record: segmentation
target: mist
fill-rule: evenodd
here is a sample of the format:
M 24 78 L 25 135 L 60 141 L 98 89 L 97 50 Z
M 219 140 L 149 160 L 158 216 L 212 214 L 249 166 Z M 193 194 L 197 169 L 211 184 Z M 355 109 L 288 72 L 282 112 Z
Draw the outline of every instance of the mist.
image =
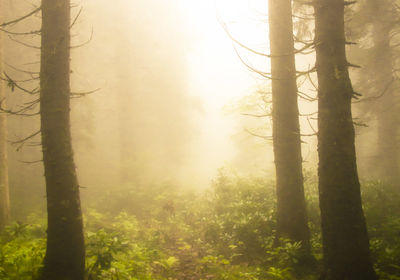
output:
M 134 279 L 148 280 L 227 279 L 259 280 L 264 279 L 355 279 L 372 280 L 399 277 L 399 211 L 399 119 L 395 112 L 398 108 L 398 58 L 400 10 L 396 0 L 382 0 L 392 9 L 382 8 L 378 0 L 362 0 L 356 3 L 339 0 L 292 1 L 240 0 L 117 0 L 56 0 L 8 1 L 0 2 L 0 61 L 0 279 L 69 280 Z
M 127 183 L 136 182 L 141 183 L 171 180 L 187 186 L 202 188 L 208 187 L 218 168 L 231 165 L 235 158 L 239 156 L 241 147 L 232 137 L 244 131 L 244 127 L 240 127 L 240 111 L 232 112 L 228 107 L 242 98 L 253 93 L 264 81 L 259 81 L 242 66 L 228 38 L 218 22 L 217 11 L 213 1 L 196 2 L 174 1 L 167 3 L 160 1 L 151 1 L 144 3 L 125 1 L 113 4 L 86 1 L 83 5 L 83 12 L 76 24 L 81 28 L 73 40 L 78 44 L 93 34 L 91 41 L 87 45 L 72 51 L 72 86 L 83 91 L 100 88 L 94 93 L 74 101 L 72 110 L 73 126 L 73 138 L 79 176 L 83 186 L 111 185 L 115 182 Z M 245 19 L 256 8 L 251 5 L 238 4 L 226 20 Z M 274 159 L 268 154 L 262 162 L 270 167 Z M 261 147 L 260 154 L 268 150 L 268 143 L 264 143 L 265 147 Z M 254 165 L 250 159 L 240 165 Z M 259 165 L 257 169 L 265 171 L 268 167 Z M 239 10 L 247 8 L 247 14 Z

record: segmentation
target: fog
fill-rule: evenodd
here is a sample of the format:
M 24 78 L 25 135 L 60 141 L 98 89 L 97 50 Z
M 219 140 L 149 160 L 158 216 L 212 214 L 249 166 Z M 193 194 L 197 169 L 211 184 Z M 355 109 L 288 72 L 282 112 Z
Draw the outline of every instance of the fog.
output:
M 74 41 L 78 44 L 93 34 L 90 43 L 73 51 L 73 79 L 75 88 L 86 90 L 100 88 L 97 92 L 75 101 L 72 114 L 74 121 L 73 125 L 75 149 L 79 176 L 83 186 L 110 185 L 121 180 L 126 183 L 132 180 L 142 182 L 166 180 L 172 180 L 188 186 L 206 188 L 220 167 L 235 165 L 245 145 L 259 145 L 259 155 L 264 158 L 257 167 L 259 172 L 273 167 L 269 143 L 241 135 L 245 140 L 235 140 L 235 134 L 246 134 L 240 122 L 240 110 L 231 110 L 241 98 L 253 93 L 267 82 L 250 73 L 240 62 L 230 40 L 218 20 L 226 22 L 235 34 L 251 44 L 258 43 L 260 47 L 265 48 L 268 35 L 260 11 L 266 5 L 260 1 L 252 1 L 248 3 L 227 1 L 151 1 L 142 2 L 121 1 L 117 4 L 97 1 L 82 1 L 83 11 L 76 24 Z M 90 148 L 85 147 L 82 133 L 91 140 Z M 240 164 L 254 166 L 253 159 L 248 158 Z M 250 34 L 245 30 L 253 25 L 258 31 Z M 259 65 L 268 66 L 268 61 L 261 61 Z M 82 127 L 82 119 L 88 128 Z M 267 119 L 259 123 L 268 123 Z
M 95 0 L 81 0 L 74 3 L 71 14 L 72 22 L 71 79 L 72 93 L 71 124 L 74 155 L 83 197 L 93 197 L 93 192 L 167 183 L 190 189 L 207 189 L 221 168 L 238 174 L 259 176 L 273 180 L 275 176 L 272 142 L 271 103 L 271 81 L 251 70 L 248 66 L 263 72 L 271 71 L 268 57 L 257 55 L 233 42 L 233 39 L 261 53 L 269 54 L 267 14 L 269 6 L 262 0 L 245 1 L 211 0 L 136 1 L 122 0 L 115 2 Z M 35 136 L 20 147 L 14 144 L 9 146 L 11 195 L 17 199 L 14 209 L 24 209 L 17 204 L 44 205 L 44 185 L 39 136 Z M 26 45 L 40 46 L 40 38 L 36 35 L 5 37 L 5 70 L 16 80 L 30 79 L 39 69 L 39 50 Z M 299 97 L 301 130 L 304 135 L 302 148 L 305 169 L 316 169 L 316 103 Z M 39 129 L 39 117 L 9 117 L 9 141 L 14 142 L 24 138 Z M 7 103 L 12 110 L 34 100 L 30 95 L 8 91 Z M 6 19 L 30 12 L 32 4 L 8 2 Z M 13 26 L 14 33 L 40 29 L 40 16 L 28 18 L 26 23 Z M 314 53 L 296 56 L 298 71 L 308 71 L 315 62 Z M 298 81 L 300 90 L 310 96 L 316 96 L 315 86 L 306 76 Z M 295 21 L 295 32 L 301 32 L 303 38 L 312 38 L 312 25 L 303 26 Z M 37 88 L 37 80 L 25 83 L 26 88 Z
M 399 237 L 399 172 L 398 63 L 400 8 L 397 0 L 328 1 L 202 0 L 46 0 L 0 1 L 0 236 L 0 279 L 11 279 L 249 279 L 378 279 L 397 279 L 400 256 Z
M 220 168 L 224 168 L 243 175 L 249 174 L 258 175 L 273 179 L 275 175 L 273 160 L 270 117 L 257 118 L 249 115 L 270 114 L 270 81 L 251 71 L 242 62 L 268 73 L 270 66 L 269 58 L 255 55 L 234 44 L 229 35 L 246 45 L 263 53 L 269 53 L 266 2 L 261 0 L 243 1 L 211 0 L 137 1 L 123 0 L 115 2 L 94 0 L 76 1 L 73 8 L 71 75 L 73 96 L 71 113 L 74 152 L 78 175 L 83 195 L 102 189 L 168 182 L 187 188 L 207 189 Z M 42 198 L 44 189 L 40 163 L 32 164 L 20 163 L 41 159 L 39 146 L 26 145 L 15 153 L 16 146 L 10 146 L 11 174 L 25 170 L 26 176 L 10 176 L 13 185 L 12 196 L 21 197 L 33 190 Z M 27 73 L 16 72 L 15 68 L 38 72 L 39 51 L 7 39 L 6 52 L 7 69 L 16 77 L 24 79 Z M 310 134 L 303 139 L 303 154 L 306 168 L 316 168 L 315 137 L 311 136 L 316 126 L 316 119 L 303 115 L 301 122 L 303 134 Z M 10 117 L 10 142 L 23 138 L 39 126 L 39 118 Z M 9 2 L 10 15 L 23 14 L 32 7 L 28 3 L 16 4 Z M 308 70 L 314 61 L 313 54 L 297 57 L 299 70 Z M 299 99 L 301 113 L 308 114 L 316 111 L 316 103 Z M 11 108 L 18 107 L 20 103 L 31 99 L 10 93 L 8 103 Z M 302 82 L 302 91 L 315 96 L 315 89 L 308 81 Z M 28 36 L 21 40 L 32 45 L 40 45 L 38 37 Z M 30 26 L 40 28 L 40 18 L 31 18 L 29 22 Z M 26 26 L 16 26 L 15 30 L 26 32 Z

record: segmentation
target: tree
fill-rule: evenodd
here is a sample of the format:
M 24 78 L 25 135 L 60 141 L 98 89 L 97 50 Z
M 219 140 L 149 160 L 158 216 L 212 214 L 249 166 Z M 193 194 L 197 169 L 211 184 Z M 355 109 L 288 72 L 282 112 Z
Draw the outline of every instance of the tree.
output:
M 7 117 L 4 112 L 0 112 L 0 231 L 7 224 L 10 218 L 10 202 L 9 197 L 8 174 L 7 148 Z M 2 107 L 5 99 L 5 89 L 3 80 L 0 79 L 0 107 Z M 4 72 L 3 71 L 3 47 L 2 32 L 0 32 L 0 73 Z M 2 7 L 2 3 L 0 0 L 0 7 Z
M 42 143 L 46 185 L 48 218 L 47 247 L 42 275 L 42 279 L 60 279 L 77 280 L 84 279 L 85 257 L 82 217 L 80 205 L 79 185 L 77 179 L 72 150 L 70 130 L 70 8 L 71 4 L 69 0 L 42 0 L 42 43 L 41 48 L 40 91 L 41 123 Z
M 398 148 L 398 137 L 399 127 L 398 123 L 399 119 L 397 115 L 396 104 L 397 104 L 396 95 L 394 69 L 394 62 L 395 60 L 393 56 L 394 50 L 391 45 L 391 34 L 394 30 L 396 25 L 394 24 L 398 18 L 395 4 L 392 0 L 374 1 L 365 2 L 366 7 L 370 12 L 370 18 L 372 25 L 372 36 L 373 46 L 370 51 L 370 55 L 371 63 L 368 65 L 372 75 L 372 79 L 369 84 L 373 88 L 375 97 L 381 95 L 376 101 L 374 113 L 377 119 L 377 123 L 378 143 L 376 152 L 375 165 L 378 161 L 378 174 L 380 178 L 394 184 L 399 177 L 400 166 Z
M 368 174 L 392 184 L 396 184 L 400 167 L 398 147 L 399 119 L 396 113 L 399 105 L 397 93 L 399 86 L 397 79 L 397 45 L 398 22 L 400 18 L 399 9 L 396 5 L 395 0 L 385 0 L 379 1 L 370 0 L 361 2 L 353 11 L 353 19 L 347 30 L 352 37 L 351 41 L 362 39 L 366 44 L 352 46 L 350 54 L 362 66 L 358 71 L 359 82 L 355 84 L 356 89 L 361 92 L 364 97 L 357 101 L 357 107 L 362 115 L 362 121 L 367 123 L 376 141 L 375 148 L 367 147 L 370 152 L 369 158 L 365 160 Z M 364 146 L 369 144 L 371 135 L 367 135 L 369 141 L 359 140 L 360 144 Z
M 324 271 L 322 279 L 338 280 L 351 279 L 377 279 L 370 259 L 369 242 L 360 193 L 360 185 L 357 170 L 355 147 L 354 141 L 355 137 L 351 106 L 351 102 L 354 95 L 348 69 L 350 65 L 347 61 L 345 48 L 346 42 L 344 28 L 344 9 L 346 4 L 344 0 L 319 0 L 314 3 L 315 18 L 316 65 L 318 80 L 319 115 L 318 120 L 319 186 L 324 262 Z
M 381 178 L 394 184 L 399 177 L 400 165 L 398 153 L 398 133 L 399 129 L 397 111 L 395 107 L 396 103 L 393 72 L 392 53 L 392 49 L 390 45 L 390 33 L 393 26 L 392 22 L 393 18 L 391 10 L 395 7 L 388 1 L 376 1 L 371 1 L 375 12 L 373 20 L 373 27 L 372 32 L 374 47 L 373 49 L 376 63 L 373 66 L 375 77 L 379 82 L 381 92 L 387 88 L 383 98 L 379 99 L 377 116 L 378 124 L 378 146 L 377 157 L 380 168 L 380 174 Z
M 272 99 L 273 141 L 276 171 L 277 207 L 277 237 L 289 238 L 294 241 L 301 241 L 304 249 L 309 253 L 309 229 L 307 224 L 306 201 L 305 203 L 303 180 L 301 146 L 297 92 L 294 42 L 293 37 L 292 7 L 291 0 L 283 0 L 281 1 L 269 1 L 269 24 L 271 59 Z

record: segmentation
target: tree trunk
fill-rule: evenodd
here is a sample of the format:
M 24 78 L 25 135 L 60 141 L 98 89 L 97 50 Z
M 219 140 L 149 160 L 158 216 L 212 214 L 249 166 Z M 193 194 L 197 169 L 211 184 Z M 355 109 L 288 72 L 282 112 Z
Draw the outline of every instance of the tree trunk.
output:
M 9 221 L 10 219 L 10 205 L 9 196 L 8 173 L 7 148 L 7 115 L 0 112 L 0 232 Z M 4 82 L 0 79 L 0 105 L 4 108 L 5 100 L 5 89 Z M 2 37 L 4 32 L 0 32 L 0 73 L 3 73 L 3 39 Z M 3 6 L 1 0 L 0 1 L 0 11 L 3 12 Z M 0 23 L 2 18 L 0 15 Z
M 79 187 L 73 157 L 70 128 L 70 0 L 42 0 L 42 37 L 40 85 L 41 89 L 40 101 L 41 109 L 41 124 L 43 156 L 46 184 L 48 220 L 47 241 L 47 248 L 42 275 L 42 279 L 79 280 L 84 279 L 85 256 L 82 217 L 80 205 Z
M 277 238 L 288 238 L 294 241 L 301 241 L 304 249 L 309 253 L 309 231 L 307 223 L 307 217 L 303 183 L 301 145 L 297 93 L 296 74 L 294 48 L 292 13 L 291 0 L 281 0 L 279 1 L 269 1 L 269 28 L 270 38 L 272 82 L 273 136 L 273 144 L 276 170 L 277 192 Z
M 354 280 L 361 280 L 377 279 L 370 259 L 369 242 L 366 225 L 361 203 L 360 187 L 357 170 L 354 140 L 355 136 L 351 108 L 351 101 L 354 94 L 349 76 L 345 47 L 344 18 L 344 0 L 318 0 L 315 4 L 315 21 L 316 62 L 319 84 L 318 95 L 319 99 L 318 138 L 319 166 L 319 189 L 324 260 L 324 271 L 322 279 L 337 280 L 349 279 Z

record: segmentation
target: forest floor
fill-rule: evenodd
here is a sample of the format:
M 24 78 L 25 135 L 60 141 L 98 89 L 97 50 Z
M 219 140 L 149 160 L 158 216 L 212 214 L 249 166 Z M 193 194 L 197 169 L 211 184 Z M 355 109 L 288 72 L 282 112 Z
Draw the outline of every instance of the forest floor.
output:
M 306 176 L 306 188 L 312 249 L 316 261 L 310 268 L 301 263 L 299 254 L 300 244 L 284 240 L 279 248 L 274 245 L 276 202 L 273 182 L 262 178 L 243 178 L 222 172 L 214 181 L 212 188 L 201 193 L 186 191 L 171 184 L 162 184 L 143 187 L 133 186 L 116 187 L 105 190 L 85 202 L 84 213 L 87 262 L 86 267 L 87 279 L 151 280 L 200 280 L 217 279 L 238 280 L 317 279 L 322 256 L 317 185 L 315 176 Z M 368 225 L 371 249 L 376 270 L 382 280 L 400 280 L 400 193 L 393 187 L 378 182 L 366 181 L 362 187 L 364 207 Z M 16 222 L 9 226 L 0 237 L 0 279 L 9 280 L 35 279 L 40 271 L 45 249 L 45 215 L 39 212 L 30 215 L 24 222 Z

